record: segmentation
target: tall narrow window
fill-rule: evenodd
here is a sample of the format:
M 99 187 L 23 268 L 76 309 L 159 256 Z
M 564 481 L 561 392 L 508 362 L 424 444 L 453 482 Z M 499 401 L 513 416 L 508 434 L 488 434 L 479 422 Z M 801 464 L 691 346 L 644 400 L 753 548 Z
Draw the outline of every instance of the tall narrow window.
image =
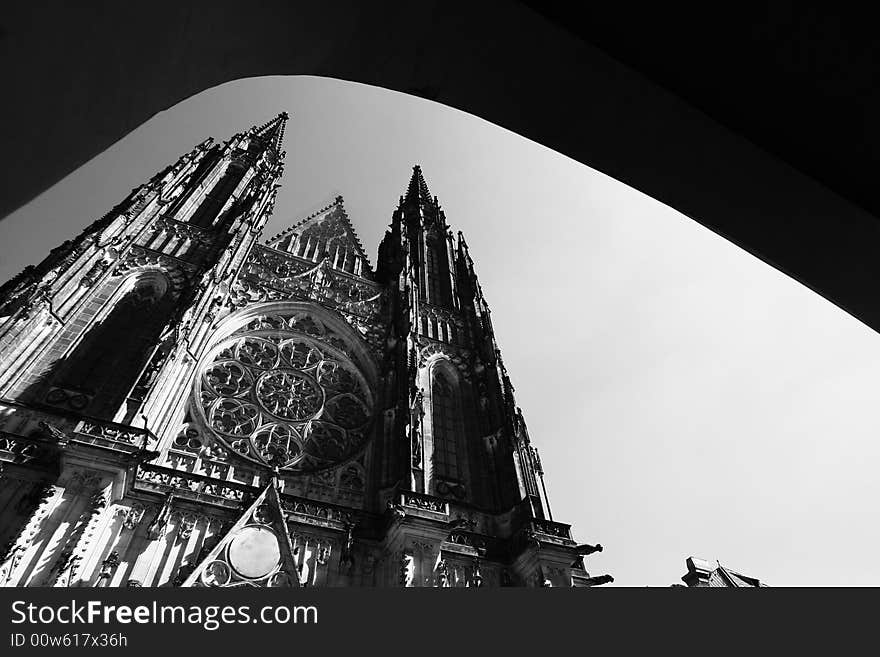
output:
M 449 290 L 448 269 L 442 248 L 442 243 L 429 244 L 426 255 L 426 261 L 425 266 L 429 299 L 432 304 L 441 305 L 449 304 Z
M 188 222 L 201 227 L 211 227 L 221 210 L 246 173 L 245 167 L 238 164 L 231 164 L 221 178 L 206 195 L 201 204 L 195 211 Z
M 203 181 L 210 171 L 217 163 L 221 157 L 222 151 L 221 147 L 215 146 L 207 153 L 202 158 L 196 170 L 190 177 L 185 190 L 176 198 L 172 204 L 166 211 L 168 215 L 175 216 L 190 197 L 197 185 Z
M 87 408 L 79 409 L 91 415 L 110 418 L 122 402 L 144 365 L 150 349 L 154 345 L 171 309 L 170 299 L 150 283 L 137 286 L 120 299 L 103 321 L 92 327 L 69 358 L 61 364 L 53 380 L 61 387 L 82 392 L 93 398 Z M 54 403 L 52 399 L 47 398 L 48 403 Z
M 442 373 L 438 372 L 433 376 L 432 391 L 433 436 L 434 449 L 433 463 L 436 476 L 452 480 L 459 480 L 460 476 L 457 448 L 458 437 L 462 432 L 462 422 L 456 399 L 456 390 Z

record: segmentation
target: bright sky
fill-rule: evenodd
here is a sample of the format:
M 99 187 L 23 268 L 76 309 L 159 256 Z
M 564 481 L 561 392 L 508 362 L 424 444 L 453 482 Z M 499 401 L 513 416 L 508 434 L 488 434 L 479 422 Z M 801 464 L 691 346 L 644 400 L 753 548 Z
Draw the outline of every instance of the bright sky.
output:
M 416 163 L 421 163 L 431 193 L 437 195 L 453 228 L 464 232 L 493 315 L 497 336 L 533 441 L 542 454 L 554 519 L 572 524 L 576 540 L 604 545 L 605 551 L 586 558 L 591 574 L 613 574 L 617 586 L 667 586 L 680 581 L 688 555 L 714 560 L 771 585 L 880 585 L 878 502 L 880 336 L 832 304 L 672 209 L 592 169 L 475 117 L 425 100 L 352 83 L 309 77 L 265 77 L 232 82 L 205 92 L 158 115 L 0 224 L 0 280 L 6 280 L 102 215 L 139 184 L 210 135 L 221 141 L 285 110 L 292 115 L 284 138 L 288 155 L 278 203 L 265 238 L 342 194 L 349 214 L 374 264 L 377 246 Z

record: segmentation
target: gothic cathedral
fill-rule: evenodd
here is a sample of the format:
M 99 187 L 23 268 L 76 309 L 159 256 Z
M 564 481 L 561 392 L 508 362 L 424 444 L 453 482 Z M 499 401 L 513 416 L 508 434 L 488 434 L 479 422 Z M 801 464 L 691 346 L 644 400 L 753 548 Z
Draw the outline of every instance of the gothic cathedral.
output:
M 412 587 L 591 586 L 612 580 L 587 574 L 583 558 L 602 547 L 575 543 L 568 525 L 551 520 L 543 475 L 494 337 L 491 319 L 463 235 L 454 237 L 418 166 L 392 217 L 373 269 L 339 199 L 262 244 L 258 240 L 274 206 L 285 155 L 281 149 L 286 113 L 217 145 L 210 138 L 140 187 L 102 218 L 0 287 L 0 584 L 7 586 L 397 586 Z

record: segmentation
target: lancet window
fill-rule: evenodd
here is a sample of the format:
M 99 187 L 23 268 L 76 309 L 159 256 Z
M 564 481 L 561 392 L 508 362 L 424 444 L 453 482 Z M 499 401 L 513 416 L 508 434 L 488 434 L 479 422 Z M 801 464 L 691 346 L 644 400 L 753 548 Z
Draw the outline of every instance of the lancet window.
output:
M 458 440 L 463 432 L 463 424 L 457 397 L 457 389 L 443 372 L 436 372 L 433 377 L 432 384 L 432 403 L 434 455 L 433 461 L 435 476 L 456 481 L 460 478 L 460 468 L 458 448 Z

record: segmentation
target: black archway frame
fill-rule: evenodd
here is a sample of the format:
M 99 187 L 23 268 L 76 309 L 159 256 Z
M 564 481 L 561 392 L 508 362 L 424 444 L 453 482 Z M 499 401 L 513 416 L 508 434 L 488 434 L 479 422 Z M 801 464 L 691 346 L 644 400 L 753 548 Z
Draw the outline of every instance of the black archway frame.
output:
M 0 21 L 0 53 L 5 99 L 0 108 L 6 164 L 0 190 L 0 216 L 9 213 L 163 109 L 212 86 L 243 77 L 275 74 L 328 76 L 419 95 L 480 116 L 623 181 L 691 217 L 804 284 L 875 329 L 880 331 L 880 304 L 874 287 L 880 279 L 880 202 L 873 188 L 880 157 L 880 131 L 873 129 L 880 98 L 873 83 L 880 68 L 873 55 L 873 17 L 860 14 L 833 15 L 834 9 L 737 5 L 736 11 L 713 17 L 662 3 L 639 14 L 629 5 L 568 9 L 556 2 L 541 15 L 522 2 L 498 0 L 483 3 L 327 1 L 264 0 L 255 4 L 217 0 L 213 2 L 32 2 L 9 5 Z

